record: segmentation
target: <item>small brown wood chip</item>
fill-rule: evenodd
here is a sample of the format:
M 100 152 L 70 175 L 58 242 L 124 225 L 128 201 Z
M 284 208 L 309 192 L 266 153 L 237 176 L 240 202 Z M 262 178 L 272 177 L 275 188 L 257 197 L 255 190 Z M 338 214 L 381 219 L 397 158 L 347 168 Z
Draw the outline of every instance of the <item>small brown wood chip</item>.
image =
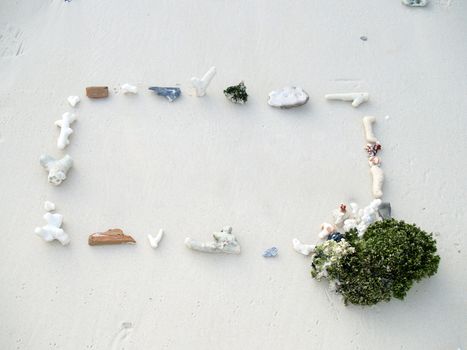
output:
M 105 232 L 91 234 L 88 239 L 88 244 L 92 246 L 97 245 L 111 245 L 116 244 L 137 243 L 130 235 L 125 235 L 121 229 L 111 229 Z
M 86 87 L 86 93 L 87 97 L 92 98 L 104 98 L 108 97 L 109 93 L 108 88 L 107 86 L 95 86 L 91 87 Z

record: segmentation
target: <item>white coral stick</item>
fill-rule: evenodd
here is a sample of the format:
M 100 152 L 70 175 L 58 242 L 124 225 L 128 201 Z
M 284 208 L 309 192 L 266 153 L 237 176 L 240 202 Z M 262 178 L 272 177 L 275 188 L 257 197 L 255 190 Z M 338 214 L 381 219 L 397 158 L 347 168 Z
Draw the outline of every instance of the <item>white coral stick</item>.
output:
M 370 170 L 372 177 L 372 183 L 373 181 L 372 189 L 373 197 L 376 198 L 381 198 L 383 194 L 382 189 L 383 184 L 384 180 L 384 174 L 382 169 L 378 166 L 372 166 L 371 165 Z
M 365 136 L 367 142 L 372 143 L 377 143 L 378 141 L 373 131 L 373 125 L 376 121 L 376 118 L 372 116 L 365 116 L 362 120 L 364 128 Z
M 148 240 L 152 248 L 157 248 L 159 243 L 161 240 L 164 234 L 164 230 L 162 229 L 161 228 L 156 236 L 153 236 L 150 234 L 147 235 Z
M 311 244 L 304 244 L 300 242 L 296 237 L 292 242 L 294 250 L 299 253 L 303 255 L 307 256 L 313 252 L 315 251 L 316 246 Z
M 356 92 L 352 93 L 342 93 L 326 94 L 324 99 L 331 100 L 352 101 L 352 105 L 353 107 L 357 107 L 363 103 L 368 101 L 369 99 L 369 94 L 364 92 Z
M 70 126 L 76 119 L 76 114 L 67 112 L 62 115 L 62 119 L 55 122 L 55 126 L 56 125 L 61 128 L 60 134 L 57 141 L 57 147 L 60 149 L 64 149 L 69 143 L 69 137 L 73 132 L 73 131 Z
M 195 92 L 196 96 L 200 97 L 205 95 L 206 94 L 206 90 L 216 73 L 216 67 L 212 66 L 201 79 L 194 77 L 191 78 L 191 82 L 194 88 L 195 88 Z

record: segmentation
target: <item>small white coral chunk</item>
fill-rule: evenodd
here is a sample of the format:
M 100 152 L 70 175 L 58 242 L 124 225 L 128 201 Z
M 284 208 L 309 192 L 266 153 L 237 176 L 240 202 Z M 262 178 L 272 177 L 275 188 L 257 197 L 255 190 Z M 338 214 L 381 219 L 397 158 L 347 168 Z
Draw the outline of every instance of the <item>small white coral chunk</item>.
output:
M 47 212 L 54 211 L 55 209 L 55 205 L 54 203 L 49 201 L 45 201 L 44 204 L 44 208 Z
M 138 92 L 138 90 L 136 86 L 131 85 L 127 83 L 121 85 L 121 89 L 124 94 L 137 94 Z
M 69 96 L 67 99 L 68 103 L 73 107 L 75 107 L 80 101 L 80 97 L 78 96 Z
M 50 242 L 54 240 L 58 240 L 62 245 L 66 245 L 70 243 L 70 239 L 67 233 L 66 233 L 60 228 L 62 224 L 63 216 L 58 214 L 45 213 L 44 218 L 48 224 L 42 227 L 37 227 L 34 232 L 45 240 L 45 241 Z
M 42 155 L 40 158 L 40 164 L 45 170 L 49 172 L 48 177 L 48 182 L 56 186 L 60 185 L 66 178 L 67 173 L 73 164 L 72 158 L 68 155 L 66 155 L 61 159 L 56 160 L 56 159 L 48 155 Z
M 315 251 L 316 245 L 308 244 L 304 244 L 300 242 L 296 237 L 292 242 L 293 246 L 293 249 L 297 252 L 303 255 L 307 256 Z

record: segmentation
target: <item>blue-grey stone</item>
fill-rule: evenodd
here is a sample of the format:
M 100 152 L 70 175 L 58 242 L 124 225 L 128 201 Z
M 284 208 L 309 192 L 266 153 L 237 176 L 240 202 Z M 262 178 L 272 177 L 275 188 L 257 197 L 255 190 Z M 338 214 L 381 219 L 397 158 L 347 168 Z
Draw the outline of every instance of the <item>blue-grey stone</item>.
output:
M 263 256 L 264 257 L 273 257 L 277 256 L 278 252 L 278 249 L 275 247 L 271 247 L 264 251 Z
M 171 103 L 181 95 L 181 92 L 180 88 L 174 87 L 149 87 L 149 90 L 151 90 L 157 94 L 157 95 L 166 97 Z
M 335 240 L 333 241 L 340 242 L 344 237 L 344 235 L 342 233 L 336 231 L 334 232 L 333 232 L 328 236 L 328 240 Z
M 407 6 L 414 7 L 422 7 L 427 5 L 428 0 L 402 0 L 402 3 Z
M 379 207 L 378 212 L 382 219 L 384 220 L 391 219 L 391 206 L 389 202 L 383 202 Z

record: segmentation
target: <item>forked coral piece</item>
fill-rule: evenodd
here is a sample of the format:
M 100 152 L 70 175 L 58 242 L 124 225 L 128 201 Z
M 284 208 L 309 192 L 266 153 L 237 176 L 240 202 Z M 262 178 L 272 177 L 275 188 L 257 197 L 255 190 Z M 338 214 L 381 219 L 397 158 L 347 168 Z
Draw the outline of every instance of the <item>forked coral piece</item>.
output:
M 164 234 L 164 230 L 162 229 L 161 228 L 156 236 L 153 236 L 150 234 L 147 235 L 148 240 L 152 248 L 157 248 Z
M 105 245 L 126 244 L 128 243 L 133 244 L 137 242 L 129 235 L 125 235 L 121 229 L 111 229 L 105 232 L 91 234 L 88 239 L 88 244 L 92 246 L 99 245 Z
M 202 252 L 211 253 L 221 253 L 236 254 L 240 254 L 241 251 L 240 246 L 235 237 L 232 233 L 232 227 L 225 227 L 219 232 L 213 233 L 214 241 L 210 242 L 200 242 L 192 239 L 188 237 L 185 240 L 185 244 L 188 248 Z
M 191 82 L 194 88 L 195 88 L 195 92 L 196 96 L 200 97 L 205 95 L 206 94 L 206 90 L 212 80 L 216 74 L 216 67 L 212 66 L 201 79 L 194 77 L 191 78 Z

